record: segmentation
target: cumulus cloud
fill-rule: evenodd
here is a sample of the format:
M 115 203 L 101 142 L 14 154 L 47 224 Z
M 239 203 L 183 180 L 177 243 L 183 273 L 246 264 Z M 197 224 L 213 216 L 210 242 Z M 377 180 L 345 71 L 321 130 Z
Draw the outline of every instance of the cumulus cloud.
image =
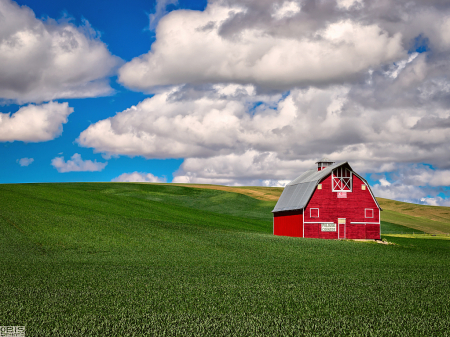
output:
M 431 1 L 386 0 L 382 1 L 347 0 L 325 1 L 267 0 L 211 0 L 203 12 L 179 10 L 173 11 L 161 19 L 156 30 L 156 40 L 148 53 L 136 58 L 121 68 L 119 80 L 125 85 L 138 90 L 157 92 L 159 86 L 184 84 L 227 83 L 252 84 L 265 89 L 288 90 L 293 87 L 342 83 L 360 83 L 365 73 L 395 64 L 402 69 L 415 51 L 433 50 L 427 61 L 403 79 L 405 85 L 418 78 L 440 72 L 443 77 L 448 76 L 448 54 L 450 50 L 450 3 L 441 0 Z M 399 71 L 392 71 L 391 75 L 396 76 Z
M 347 10 L 353 7 L 356 7 L 363 6 L 363 0 L 337 0 L 337 7 L 341 9 L 345 9 Z
M 272 17 L 273 17 L 278 20 L 291 17 L 295 15 L 301 11 L 301 7 L 299 3 L 296 1 L 286 1 L 281 4 L 281 5 L 277 3 L 274 4 L 274 11 L 272 15 Z
M 449 207 L 450 205 L 450 201 L 449 199 L 445 199 L 441 197 L 436 197 L 434 198 L 424 198 L 420 199 L 421 202 L 427 205 L 434 206 L 445 206 Z
M 97 34 L 86 21 L 82 27 L 77 27 L 66 20 L 57 22 L 51 19 L 44 21 L 37 19 L 32 10 L 25 6 L 20 6 L 11 0 L 0 0 L 0 71 L 0 98 L 20 102 L 38 102 L 61 98 L 92 97 L 110 94 L 112 90 L 106 77 L 110 75 L 119 64 L 119 59 L 111 55 L 106 46 L 98 39 Z
M 23 167 L 24 166 L 28 166 L 35 160 L 32 158 L 25 158 L 27 157 L 19 159 L 16 161 L 20 164 L 19 165 Z
M 78 139 L 80 145 L 93 148 L 98 152 L 116 155 L 143 156 L 147 158 L 203 158 L 234 154 L 239 155 L 251 150 L 259 152 L 275 152 L 281 160 L 303 160 L 321 157 L 324 153 L 333 158 L 353 161 L 358 169 L 375 172 L 382 169 L 386 170 L 390 164 L 400 161 L 425 162 L 440 166 L 450 166 L 450 159 L 446 154 L 449 149 L 450 134 L 444 129 L 437 129 L 432 135 L 426 130 L 419 131 L 413 128 L 417 121 L 428 113 L 424 107 L 393 107 L 378 109 L 371 106 L 366 106 L 352 98 L 353 88 L 345 86 L 335 86 L 324 89 L 314 88 L 291 90 L 287 96 L 263 97 L 234 88 L 240 95 L 223 95 L 224 90 L 212 89 L 197 96 L 196 91 L 183 96 L 183 89 L 163 92 L 107 119 L 97 122 L 81 133 Z M 448 115 L 448 111 L 440 110 L 441 116 Z
M 425 187 L 406 185 L 397 182 L 388 186 L 384 186 L 378 183 L 371 187 L 376 197 L 380 197 L 395 200 L 411 203 L 421 204 L 433 206 L 450 206 L 450 199 L 447 197 L 443 198 L 443 197 L 436 195 L 443 192 L 438 189 L 430 189 L 429 187 Z
M 94 124 L 80 134 L 77 143 L 107 155 L 142 156 L 146 158 L 184 158 L 184 162 L 174 176 L 176 182 L 218 183 L 232 185 L 282 185 L 313 166 L 314 161 L 325 156 L 337 161 L 348 160 L 356 171 L 363 174 L 394 172 L 418 163 L 428 163 L 434 168 L 420 173 L 409 170 L 402 179 L 382 177 L 377 180 L 376 191 L 395 197 L 441 201 L 450 167 L 450 136 L 448 132 L 450 116 L 450 24 L 450 3 L 440 1 L 375 1 L 353 0 L 324 1 L 266 0 L 211 0 L 205 11 L 173 11 L 162 18 L 156 29 L 156 40 L 149 52 L 124 65 L 119 72 L 119 81 L 128 87 L 156 94 L 134 106 Z M 407 176 L 427 182 L 424 186 L 409 184 Z
M 37 105 L 32 104 L 22 107 L 16 112 L 11 115 L 10 113 L 0 113 L 0 142 L 10 141 L 39 142 L 51 140 L 59 136 L 62 132 L 62 125 L 67 123 L 67 116 L 73 112 L 73 108 L 69 107 L 67 103 L 48 102 L 47 104 Z
M 314 166 L 314 160 L 280 160 L 275 152 L 258 152 L 254 150 L 250 150 L 240 155 L 232 154 L 207 158 L 189 158 L 185 160 L 178 171 L 176 172 L 172 182 L 181 183 L 199 183 L 208 184 L 241 185 L 280 186 L 285 186 L 292 179 L 304 171 Z M 270 179 L 268 179 L 268 172 L 270 172 Z
M 441 197 L 446 193 L 447 188 L 450 184 L 450 170 L 446 170 L 436 169 L 424 164 L 398 164 L 396 170 L 383 174 L 373 186 L 374 195 L 381 197 L 409 202 L 438 206 L 446 206 L 450 205 L 450 198 Z M 388 174 L 390 181 L 386 178 Z
M 62 173 L 69 172 L 79 172 L 83 171 L 83 172 L 87 171 L 92 172 L 101 171 L 107 166 L 107 162 L 102 163 L 95 160 L 94 161 L 88 160 L 82 160 L 81 155 L 77 153 L 75 153 L 70 160 L 65 161 L 63 157 L 56 157 L 52 159 L 51 164 L 55 168 L 56 168 L 58 172 Z
M 124 173 L 117 177 L 111 180 L 113 182 L 142 182 L 157 183 L 161 183 L 166 182 L 166 178 L 157 177 L 150 173 L 140 172 L 134 171 L 136 172 L 128 173 Z
M 245 17 L 247 10 L 241 5 L 230 6 L 225 2 L 215 2 L 208 5 L 204 12 L 192 11 L 173 11 L 160 20 L 156 33 L 156 39 L 150 52 L 134 59 L 123 66 L 119 71 L 119 81 L 126 86 L 140 90 L 150 91 L 159 86 L 176 85 L 187 83 L 226 83 L 255 84 L 263 88 L 285 90 L 295 86 L 341 82 L 359 78 L 367 70 L 404 57 L 407 53 L 403 46 L 401 33 L 390 34 L 377 24 L 367 24 L 344 18 L 324 25 L 313 32 L 304 33 L 299 26 L 302 19 L 291 24 L 293 34 L 282 32 L 272 32 L 270 26 L 257 24 L 234 33 L 229 37 L 225 31 L 234 19 L 240 15 Z M 269 22 L 291 17 L 303 12 L 296 1 L 287 1 L 270 7 Z
M 167 6 L 172 5 L 170 4 L 174 5 L 178 3 L 178 0 L 157 0 L 156 3 L 155 7 L 155 11 L 154 13 L 149 15 L 150 23 L 150 29 L 155 29 L 158 24 L 160 19 L 165 15 L 167 14 Z

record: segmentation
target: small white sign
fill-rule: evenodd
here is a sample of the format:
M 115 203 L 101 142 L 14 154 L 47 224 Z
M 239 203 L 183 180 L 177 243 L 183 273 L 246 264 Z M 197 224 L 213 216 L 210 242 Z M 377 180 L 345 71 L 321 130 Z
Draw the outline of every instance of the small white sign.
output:
M 347 198 L 347 192 L 338 192 L 337 197 L 340 198 Z
M 336 224 L 334 223 L 322 223 L 321 226 L 321 231 L 324 232 L 335 232 L 336 230 Z

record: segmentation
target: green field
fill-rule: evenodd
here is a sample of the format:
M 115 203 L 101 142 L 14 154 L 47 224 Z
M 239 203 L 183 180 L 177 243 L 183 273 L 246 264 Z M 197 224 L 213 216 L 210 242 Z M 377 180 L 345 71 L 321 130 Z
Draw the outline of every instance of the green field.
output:
M 450 321 L 450 241 L 448 236 L 410 235 L 383 235 L 392 245 L 363 242 L 273 237 L 271 211 L 276 201 L 217 190 L 158 184 L 100 183 L 62 184 L 34 184 L 0 185 L 0 294 L 1 298 L 0 325 L 25 325 L 29 336 L 137 336 L 154 335 L 177 336 L 226 336 L 371 335 L 400 336 L 449 335 Z M 383 219 L 386 231 L 401 232 L 402 212 L 388 210 L 401 219 Z M 447 221 L 436 219 L 440 226 Z

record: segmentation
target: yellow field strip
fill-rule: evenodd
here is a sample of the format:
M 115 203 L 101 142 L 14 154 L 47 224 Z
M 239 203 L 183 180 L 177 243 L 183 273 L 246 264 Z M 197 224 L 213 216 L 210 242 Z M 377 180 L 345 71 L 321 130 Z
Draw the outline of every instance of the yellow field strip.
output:
M 435 239 L 446 240 L 450 240 L 450 235 L 448 234 L 436 234 L 438 235 L 430 234 L 382 234 L 383 237 L 399 237 L 408 238 L 427 239 Z
M 206 189 L 220 190 L 223 191 L 237 193 L 249 196 L 259 200 L 268 201 L 277 201 L 279 198 L 284 188 L 274 187 L 247 187 L 249 186 L 241 187 L 234 187 L 218 185 L 189 184 L 169 184 L 172 185 L 188 187 Z

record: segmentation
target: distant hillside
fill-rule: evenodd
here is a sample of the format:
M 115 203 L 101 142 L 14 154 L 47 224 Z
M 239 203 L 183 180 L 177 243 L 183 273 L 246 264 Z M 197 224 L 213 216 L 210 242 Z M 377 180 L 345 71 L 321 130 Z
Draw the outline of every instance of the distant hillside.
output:
M 382 221 L 386 221 L 392 223 L 405 226 L 429 233 L 435 234 L 450 233 L 450 207 L 419 205 L 381 198 L 377 198 L 380 205 L 383 210 L 381 213 Z
M 238 186 L 234 187 L 218 185 L 204 184 L 169 184 L 172 185 L 183 186 L 188 187 L 219 190 L 229 192 L 237 193 L 249 196 L 259 200 L 268 201 L 274 201 L 276 202 L 279 198 L 284 188 L 280 187 L 269 187 L 247 186 Z
M 382 221 L 387 224 L 392 225 L 406 226 L 415 230 L 433 234 L 450 233 L 450 207 L 432 206 L 419 205 L 381 198 L 377 198 L 382 209 L 381 216 Z M 181 186 L 209 189 L 213 189 L 242 194 L 252 197 L 259 200 L 272 201 L 277 201 L 284 188 L 276 187 L 255 187 L 251 186 L 239 187 L 232 187 L 216 185 L 188 184 L 177 184 Z

